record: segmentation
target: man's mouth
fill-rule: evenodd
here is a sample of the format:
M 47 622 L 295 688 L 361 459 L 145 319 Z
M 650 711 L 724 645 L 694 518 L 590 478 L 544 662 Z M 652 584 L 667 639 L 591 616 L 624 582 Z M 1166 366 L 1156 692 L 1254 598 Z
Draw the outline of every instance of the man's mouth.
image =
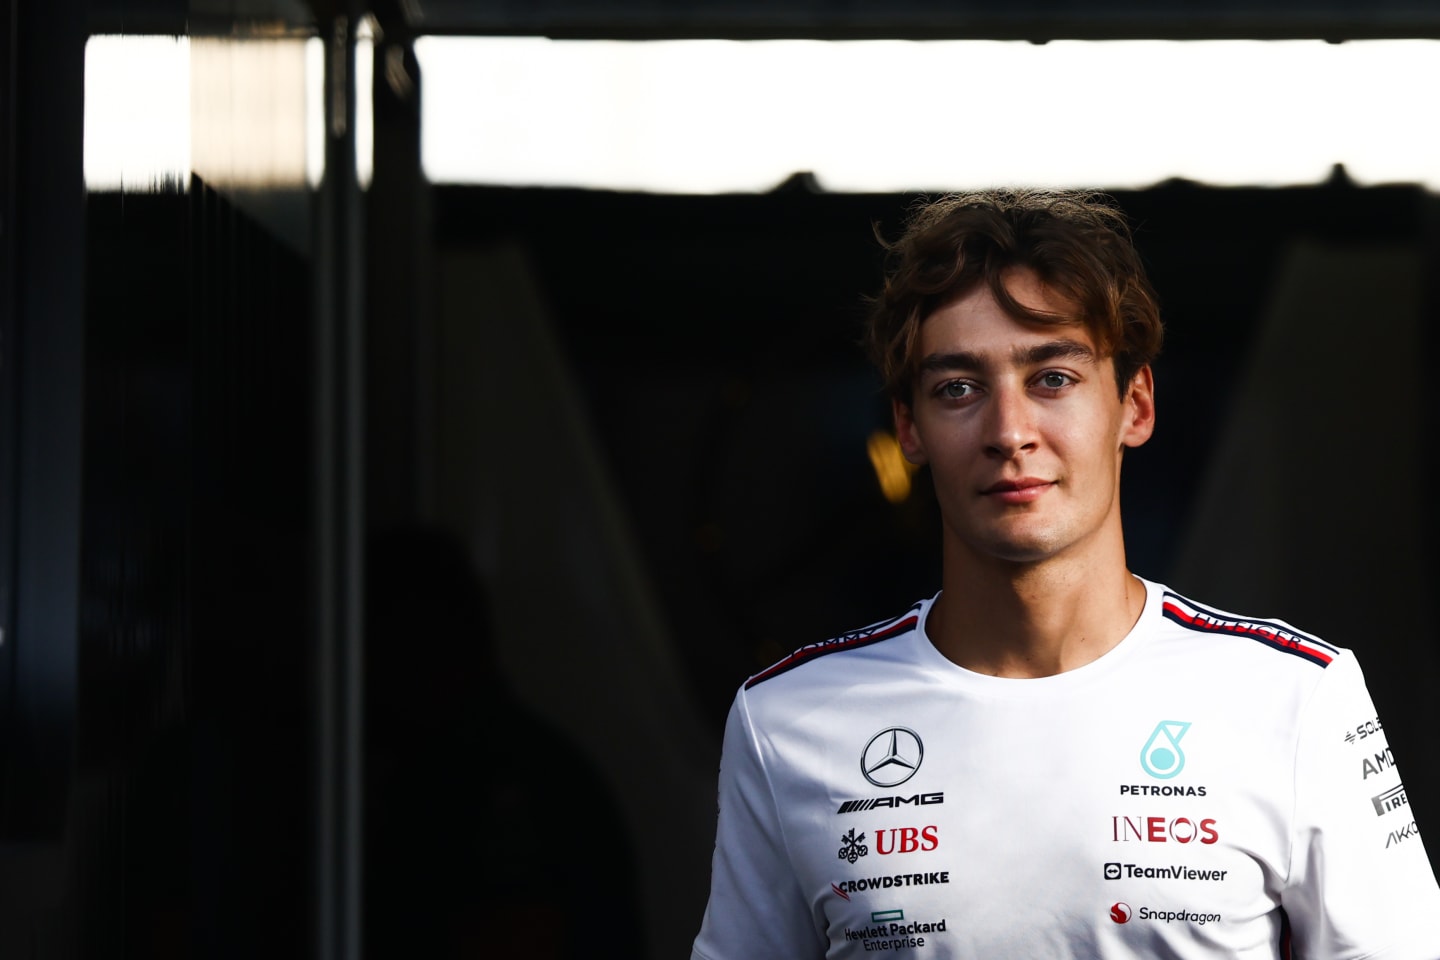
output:
M 1003 503 L 1012 504 L 1020 504 L 1033 502 L 1054 486 L 1054 481 L 1028 477 L 1011 480 L 1002 480 L 982 490 L 982 494 Z

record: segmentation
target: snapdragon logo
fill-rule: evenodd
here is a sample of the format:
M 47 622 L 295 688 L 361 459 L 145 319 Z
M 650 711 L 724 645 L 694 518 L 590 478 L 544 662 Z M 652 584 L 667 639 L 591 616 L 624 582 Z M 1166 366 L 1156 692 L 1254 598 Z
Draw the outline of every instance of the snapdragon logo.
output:
M 1179 743 L 1190 727 L 1190 722 L 1166 720 L 1159 722 L 1142 749 L 1140 760 L 1142 768 L 1149 775 L 1157 779 L 1172 779 L 1184 769 L 1185 757 Z
M 1207 913 L 1192 911 L 1187 909 L 1175 910 L 1157 910 L 1144 905 L 1134 910 L 1127 903 L 1117 902 L 1110 907 L 1109 914 L 1111 920 L 1119 925 L 1129 923 L 1132 919 L 1160 923 L 1186 923 L 1201 926 L 1222 921 L 1222 917 L 1217 913 Z
M 1168 924 L 1172 922 L 1189 923 L 1202 926 L 1208 923 L 1219 922 L 1222 918 L 1218 913 L 1201 913 L 1187 910 L 1169 911 L 1159 911 L 1141 906 L 1136 915 L 1138 919 L 1164 923 Z

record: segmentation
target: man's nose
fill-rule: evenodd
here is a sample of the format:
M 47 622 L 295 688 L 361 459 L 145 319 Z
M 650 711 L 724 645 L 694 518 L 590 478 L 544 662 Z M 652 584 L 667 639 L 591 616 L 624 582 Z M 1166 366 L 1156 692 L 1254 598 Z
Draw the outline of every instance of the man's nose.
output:
M 987 455 L 1001 459 L 1010 459 L 1021 453 L 1034 450 L 1038 445 L 1037 427 L 1033 403 L 1023 388 L 1006 386 L 993 390 L 987 410 L 985 448 Z

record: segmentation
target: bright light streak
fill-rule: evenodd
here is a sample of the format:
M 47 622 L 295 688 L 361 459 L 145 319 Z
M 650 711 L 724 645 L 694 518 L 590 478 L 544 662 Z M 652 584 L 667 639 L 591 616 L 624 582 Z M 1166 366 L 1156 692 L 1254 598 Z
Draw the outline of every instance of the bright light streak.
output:
M 305 122 L 306 148 L 306 183 L 312 189 L 317 189 L 322 182 L 325 166 L 326 135 L 324 102 L 325 68 L 324 42 L 317 37 L 306 40 L 304 56 L 306 117 Z
M 324 122 L 324 43 L 320 40 L 283 37 L 195 38 L 127 35 L 90 37 L 86 47 L 84 168 L 87 190 L 142 192 L 188 188 L 192 170 L 214 186 L 248 188 L 317 188 L 324 173 L 326 138 Z M 368 85 L 357 99 L 357 174 L 368 185 L 372 168 L 373 124 Z M 373 39 L 359 40 L 357 83 L 369 84 Z
M 1142 187 L 1176 176 L 1217 185 L 1266 186 L 1318 182 L 1339 162 L 1358 183 L 1414 182 L 1440 189 L 1440 124 L 1431 122 L 1433 92 L 1440 89 L 1440 41 L 1056 41 L 1044 45 L 993 41 L 687 41 L 633 42 L 424 37 L 415 45 L 425 79 L 421 148 L 426 175 L 434 182 L 569 186 L 688 193 L 765 191 L 797 171 L 812 171 L 827 189 L 842 191 L 940 190 L 1007 185 Z
M 305 186 L 307 173 L 307 69 L 305 39 L 195 38 L 191 44 L 191 102 L 190 125 L 193 170 L 212 185 L 251 188 Z
M 191 165 L 190 115 L 190 44 L 188 38 L 171 36 L 94 36 L 87 43 L 85 53 L 84 176 L 89 190 L 123 190 L 147 192 L 188 188 Z
M 362 189 L 368 189 L 373 177 L 373 149 L 374 137 L 373 104 L 374 58 L 376 32 L 373 17 L 367 15 L 360 20 L 356 30 L 355 71 L 354 87 L 356 96 L 355 123 L 355 160 L 357 181 Z
M 867 441 L 867 452 L 883 495 L 889 502 L 897 504 L 904 502 L 910 496 L 912 485 L 911 477 L 917 468 L 906 459 L 895 436 L 887 431 L 880 430 L 872 433 Z

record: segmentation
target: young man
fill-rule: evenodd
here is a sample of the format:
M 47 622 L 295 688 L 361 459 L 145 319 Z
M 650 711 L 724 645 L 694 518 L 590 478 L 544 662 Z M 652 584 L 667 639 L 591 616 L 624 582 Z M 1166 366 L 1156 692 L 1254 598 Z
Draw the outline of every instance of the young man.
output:
M 737 696 L 725 731 L 711 897 L 693 955 L 701 960 L 909 955 L 921 960 L 967 957 L 1440 958 L 1440 893 L 1406 805 L 1403 787 L 1353 655 L 1279 622 L 1223 613 L 1128 572 L 1118 502 L 1123 451 L 1146 442 L 1156 422 L 1151 362 L 1162 341 L 1157 306 L 1123 220 L 1110 206 L 1080 196 L 1025 193 L 954 197 L 918 211 L 893 249 L 885 287 L 871 314 L 870 344 L 892 398 L 898 442 L 911 462 L 930 466 L 943 520 L 943 591 L 895 618 L 798 651 L 748 681 Z

